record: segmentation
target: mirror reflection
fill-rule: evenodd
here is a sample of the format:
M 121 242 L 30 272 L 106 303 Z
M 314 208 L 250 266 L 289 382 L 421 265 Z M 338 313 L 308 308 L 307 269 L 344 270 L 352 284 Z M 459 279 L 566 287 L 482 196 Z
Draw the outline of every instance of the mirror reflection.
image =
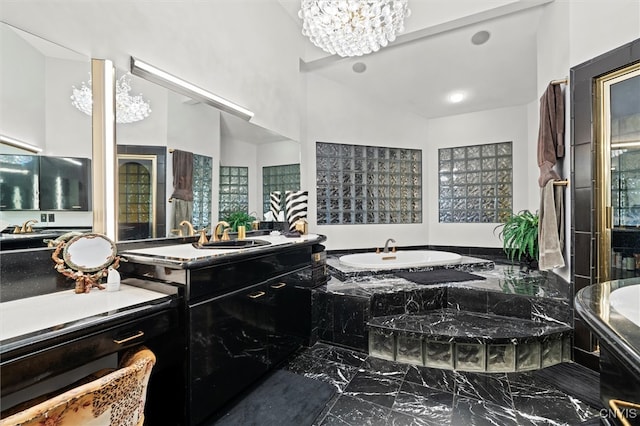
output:
M 3 250 L 12 247 L 8 242 L 15 226 L 28 221 L 32 222 L 31 232 L 36 233 L 67 232 L 71 230 L 91 231 L 92 227 L 90 165 L 92 155 L 91 132 L 91 119 L 73 106 L 71 101 L 72 89 L 90 80 L 90 61 L 87 57 L 4 23 L 0 23 L 0 133 L 2 142 L 0 146 L 0 224 L 3 231 L 0 235 Z M 26 150 L 6 142 L 11 139 L 26 143 Z M 45 247 L 40 237 L 37 247 Z M 23 241 L 28 241 L 28 236 L 21 235 Z
M 269 209 L 269 192 L 300 189 L 300 148 L 298 142 L 170 90 L 120 69 L 115 71 L 118 81 L 126 80 L 129 98 L 148 102 L 149 108 L 144 118 L 117 123 L 119 197 L 112 207 L 118 211 L 118 240 L 156 238 L 191 233 L 190 227 L 179 225 L 184 219 L 193 225 L 194 232 L 211 226 L 231 214 L 241 211 L 261 219 Z M 36 153 L 0 143 L 0 153 L 3 157 L 0 175 L 2 200 L 0 210 L 2 249 L 17 248 L 6 242 L 9 232 L 29 220 L 34 232 L 92 231 L 93 223 L 90 174 L 91 160 L 91 119 L 86 113 L 87 106 L 80 95 L 85 87 L 90 87 L 90 58 L 0 22 L 0 115 L 0 135 L 23 141 L 43 151 Z M 176 215 L 174 191 L 173 154 L 176 150 L 193 153 L 193 203 Z M 35 158 L 29 176 L 6 171 L 21 158 Z M 71 104 L 73 94 L 77 105 Z M 37 247 L 45 245 L 39 239 Z
M 234 213 L 243 212 L 261 219 L 268 210 L 268 193 L 273 190 L 295 190 L 299 188 L 300 147 L 298 142 L 212 107 L 137 76 L 131 76 L 132 93 L 139 94 L 149 102 L 152 111 L 148 117 L 138 122 L 117 125 L 118 163 L 119 188 L 118 193 L 118 240 L 125 240 L 194 234 L 204 228 L 211 232 L 212 225 Z

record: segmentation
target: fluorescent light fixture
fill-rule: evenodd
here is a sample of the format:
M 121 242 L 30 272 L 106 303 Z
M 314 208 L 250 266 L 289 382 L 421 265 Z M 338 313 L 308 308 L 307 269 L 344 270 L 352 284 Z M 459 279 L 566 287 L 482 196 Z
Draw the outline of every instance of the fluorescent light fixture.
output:
M 147 80 L 161 85 L 184 95 L 212 106 L 221 110 L 235 115 L 248 121 L 254 116 L 253 112 L 228 100 L 207 91 L 153 66 L 131 56 L 131 73 Z
M 72 158 L 62 157 L 61 159 L 70 163 L 74 165 L 81 166 L 82 164 L 81 162 L 77 160 Z
M 0 135 L 0 142 L 4 144 L 29 151 L 34 153 L 38 153 L 43 151 L 43 149 L 34 145 L 3 135 Z
M 0 168 L 0 172 L 10 173 L 19 174 L 23 174 L 25 175 L 29 173 L 29 171 L 27 170 L 10 168 L 2 167 L 4 168 Z

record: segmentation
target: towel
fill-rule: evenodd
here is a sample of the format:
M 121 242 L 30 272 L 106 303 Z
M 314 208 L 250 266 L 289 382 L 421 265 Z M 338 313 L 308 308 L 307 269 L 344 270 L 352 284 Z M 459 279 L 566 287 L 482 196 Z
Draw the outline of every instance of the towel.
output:
M 174 191 L 170 198 L 188 201 L 193 201 L 193 153 L 178 150 L 174 150 L 173 155 L 173 179 Z
M 540 119 L 537 150 L 537 158 L 540 174 L 538 182 L 540 187 L 544 187 L 549 180 L 557 180 L 561 178 L 553 168 L 556 163 L 557 158 L 564 158 L 564 121 L 565 117 L 564 98 L 560 85 L 549 84 L 546 90 L 543 94 L 540 100 Z
M 562 253 L 564 244 L 564 225 L 563 220 L 564 216 L 563 195 L 563 187 L 559 186 L 554 186 L 553 180 L 549 180 L 541 190 L 541 201 L 539 213 L 539 226 L 538 231 L 539 253 L 539 270 L 551 270 L 555 268 L 560 268 L 565 266 L 564 258 Z

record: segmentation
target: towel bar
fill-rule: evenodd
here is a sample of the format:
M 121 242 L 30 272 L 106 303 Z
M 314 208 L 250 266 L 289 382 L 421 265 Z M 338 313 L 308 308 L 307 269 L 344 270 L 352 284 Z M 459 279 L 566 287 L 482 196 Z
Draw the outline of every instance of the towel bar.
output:
M 554 186 L 568 186 L 569 184 L 569 180 L 558 180 L 553 182 Z

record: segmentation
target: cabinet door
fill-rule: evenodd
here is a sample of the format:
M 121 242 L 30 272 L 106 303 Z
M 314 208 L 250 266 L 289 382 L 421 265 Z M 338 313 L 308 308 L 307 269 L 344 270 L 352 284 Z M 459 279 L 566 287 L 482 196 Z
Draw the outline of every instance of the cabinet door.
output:
M 86 211 L 90 210 L 89 197 L 91 184 L 90 175 L 90 160 L 85 158 L 55 157 L 40 156 L 40 210 L 69 210 Z
M 243 290 L 193 305 L 189 309 L 189 370 L 190 384 L 189 395 L 191 411 L 190 416 L 190 424 L 198 424 L 220 408 L 266 372 L 268 368 L 266 323 L 268 310 L 266 306 L 267 288 L 263 283 Z
M 309 267 L 302 270 L 291 273 L 268 283 L 268 298 L 271 311 L 269 321 L 270 327 L 268 327 L 269 359 L 271 366 L 276 366 L 285 360 L 290 355 L 303 345 L 309 338 L 311 326 L 311 292 L 309 288 L 303 287 L 311 277 L 312 269 Z
M 0 154 L 0 210 L 39 210 L 38 195 L 39 182 L 38 184 L 39 166 L 38 156 L 30 155 Z

